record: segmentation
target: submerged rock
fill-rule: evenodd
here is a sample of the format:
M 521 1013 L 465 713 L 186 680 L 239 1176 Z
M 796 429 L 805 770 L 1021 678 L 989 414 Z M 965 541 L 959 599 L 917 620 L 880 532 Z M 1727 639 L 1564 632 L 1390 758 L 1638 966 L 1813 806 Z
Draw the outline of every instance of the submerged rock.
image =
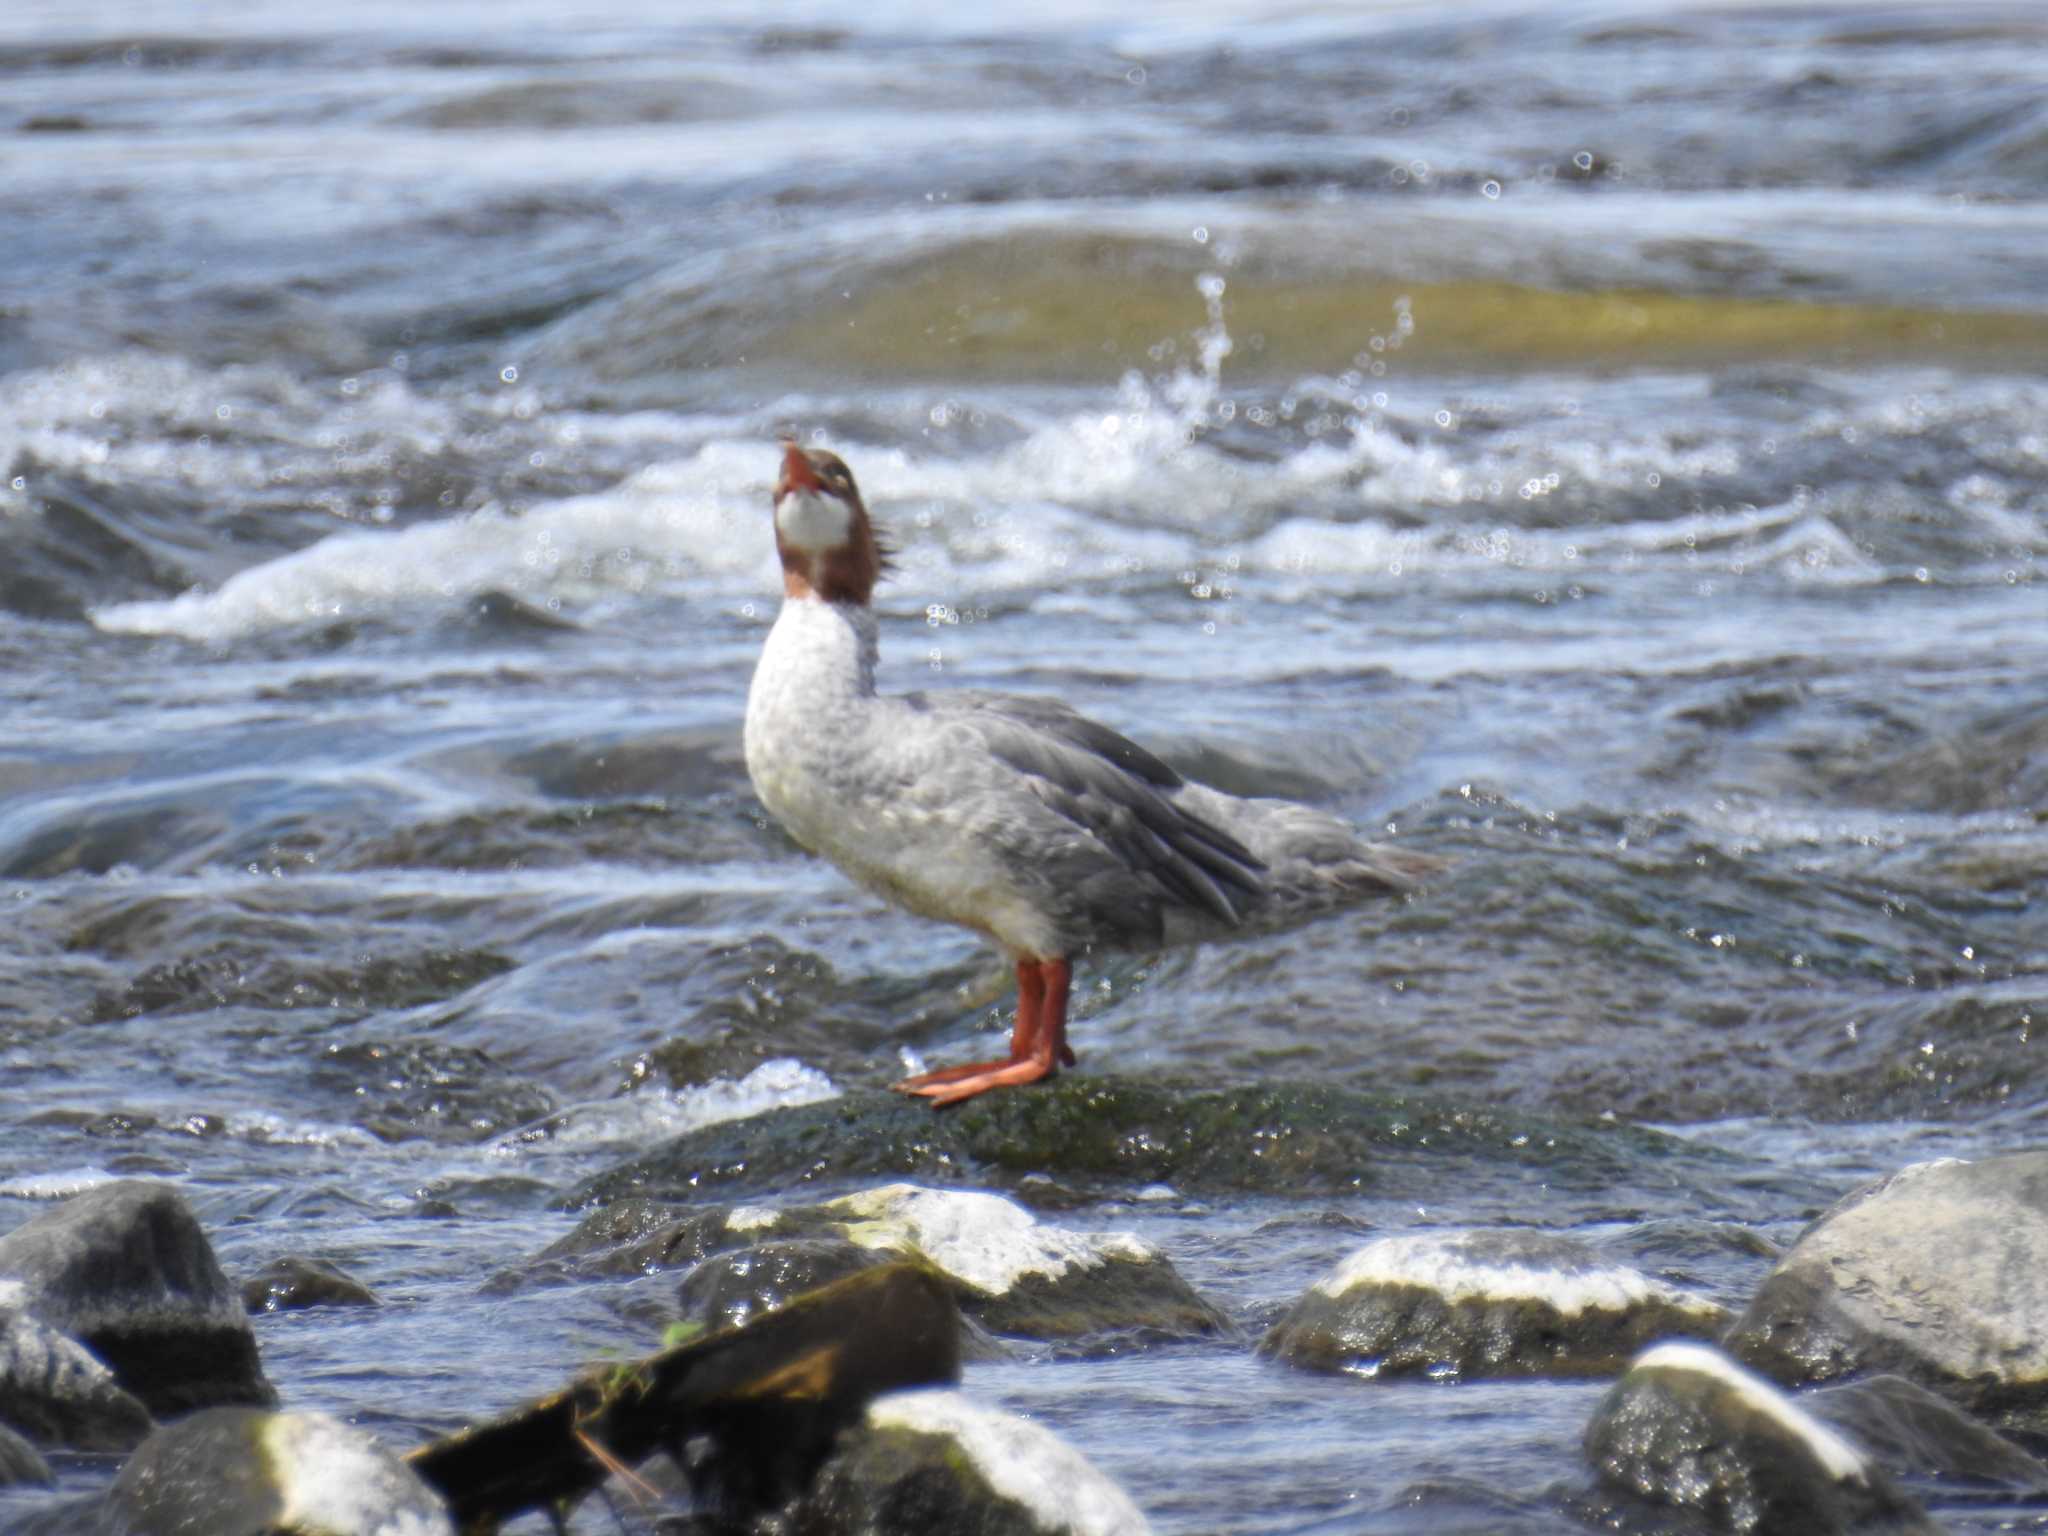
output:
M 1989 1484 L 2040 1495 L 2048 1492 L 2048 1464 L 2010 1440 L 1961 1412 L 1946 1400 L 1905 1378 L 1886 1374 L 1818 1389 L 1803 1397 L 1805 1406 L 1876 1456 L 1894 1473 L 1966 1483 Z
M 328 1261 L 296 1255 L 281 1256 L 242 1283 L 242 1299 L 246 1310 L 252 1313 L 293 1310 L 321 1306 L 376 1306 L 377 1299 L 370 1289 Z
M 35 1446 L 22 1436 L 0 1423 L 0 1488 L 28 1483 L 49 1484 L 52 1480 L 51 1470 Z
M 41 1446 L 83 1451 L 131 1451 L 155 1426 L 142 1402 L 121 1388 L 106 1365 L 71 1338 L 7 1305 L 10 1296 L 18 1296 L 26 1289 L 17 1281 L 0 1282 L 0 1426 L 10 1426 Z
M 169 1184 L 131 1179 L 89 1189 L 0 1237 L 0 1276 L 20 1280 L 22 1310 L 83 1344 L 110 1367 L 118 1383 L 160 1417 L 223 1404 L 271 1405 L 277 1397 L 263 1373 L 241 1298 L 226 1279 L 198 1222 L 181 1194 Z
M 1711 1337 L 1726 1323 L 1725 1309 L 1604 1258 L 1579 1239 L 1532 1230 L 1415 1233 L 1380 1239 L 1360 1247 L 1310 1289 L 1260 1343 L 1260 1350 L 1306 1368 L 1381 1376 L 1423 1374 L 1437 1377 L 1570 1376 L 1612 1374 L 1649 1341 L 1672 1336 Z
M 365 1433 L 325 1414 L 272 1412 L 246 1408 L 218 1408 L 197 1413 L 151 1436 L 127 1462 L 107 1496 L 100 1529 L 107 1536 L 260 1536 L 284 1530 L 295 1536 L 454 1536 L 454 1526 L 439 1499 L 405 1463 Z
M 1808 1230 L 1766 1279 L 1725 1340 L 1730 1353 L 1786 1386 L 1879 1372 L 1904 1375 L 1977 1412 L 2048 1405 L 2048 1152 L 2031 1152 L 1972 1163 L 1947 1160 L 1912 1166 L 1845 1199 Z
M 1599 1404 L 1585 1434 L 1585 1450 L 1605 1493 L 1623 1501 L 1589 1511 L 1602 1529 L 1667 1529 L 1670 1509 L 1690 1510 L 1714 1530 L 1760 1536 L 1797 1532 L 1802 1536 L 1938 1536 L 1938 1529 L 1862 1450 L 1772 1386 L 1706 1345 L 1662 1344 L 1639 1357 Z
M 925 1531 L 972 1532 L 979 1536 L 1144 1536 L 1150 1525 L 1129 1497 L 1076 1450 L 1044 1428 L 1020 1417 L 973 1403 L 954 1390 L 900 1392 L 874 1401 L 862 1422 L 845 1433 L 803 1499 L 791 1510 L 789 1524 L 809 1536 L 866 1536 L 870 1533 Z

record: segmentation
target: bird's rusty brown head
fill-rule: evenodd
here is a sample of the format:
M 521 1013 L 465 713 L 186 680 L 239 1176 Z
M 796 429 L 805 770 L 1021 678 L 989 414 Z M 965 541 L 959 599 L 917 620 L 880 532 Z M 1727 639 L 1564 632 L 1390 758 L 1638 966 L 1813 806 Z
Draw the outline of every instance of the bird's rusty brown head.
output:
M 792 440 L 785 440 L 783 463 L 774 488 L 774 525 L 787 597 L 867 604 L 877 580 L 887 567 L 887 551 L 871 523 L 850 470 L 837 455 L 825 449 L 805 449 Z

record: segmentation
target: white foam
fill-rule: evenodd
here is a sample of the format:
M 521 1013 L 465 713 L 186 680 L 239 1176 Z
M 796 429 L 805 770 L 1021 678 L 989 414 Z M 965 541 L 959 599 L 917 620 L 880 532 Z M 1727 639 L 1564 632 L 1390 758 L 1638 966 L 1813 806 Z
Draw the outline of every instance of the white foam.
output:
M 1868 1462 L 1865 1455 L 1839 1433 L 1825 1425 L 1768 1382 L 1744 1368 L 1710 1345 L 1673 1341 L 1654 1346 L 1634 1359 L 1630 1371 L 1663 1370 L 1709 1377 L 1730 1389 L 1748 1408 L 1773 1420 L 1806 1445 L 1830 1477 L 1838 1481 L 1866 1481 Z
M 522 1159 L 552 1149 L 659 1142 L 705 1127 L 753 1117 L 775 1109 L 825 1101 L 839 1097 L 842 1091 L 827 1075 L 792 1058 L 777 1058 L 762 1063 L 740 1079 L 717 1079 L 672 1092 L 644 1092 L 571 1106 L 548 1118 L 549 1133 L 544 1141 L 533 1142 L 524 1128 L 504 1134 L 491 1145 L 492 1156 Z
M 394 531 L 351 530 L 235 574 L 213 591 L 190 591 L 175 598 L 113 605 L 93 611 L 92 619 L 103 631 L 173 635 L 213 645 L 279 627 L 377 617 L 413 604 L 445 605 L 500 590 L 546 607 L 564 595 L 618 588 L 636 590 L 689 573 L 757 571 L 764 590 L 772 586 L 775 562 L 764 509 L 766 481 L 732 490 L 695 460 L 651 467 L 604 491 L 543 505 L 515 518 L 493 510 Z
M 1151 1527 L 1128 1495 L 1072 1447 L 1042 1427 L 1016 1415 L 977 1405 L 951 1389 L 927 1389 L 886 1395 L 875 1400 L 867 1410 L 870 1425 L 948 1437 L 957 1443 L 992 1489 L 1026 1509 L 1042 1529 L 1079 1536 L 1143 1536 Z
M 1005 1197 L 979 1192 L 935 1190 L 909 1184 L 895 1184 L 857 1193 L 826 1205 L 825 1210 L 847 1215 L 847 1237 L 864 1247 L 887 1249 L 913 1248 L 960 1281 L 988 1295 L 1002 1295 L 1027 1275 L 1062 1276 L 1072 1270 L 1094 1268 L 1113 1259 L 1147 1263 L 1159 1259 L 1159 1250 L 1129 1234 L 1084 1234 L 1038 1224 L 1028 1212 Z
M 121 1176 L 96 1167 L 58 1170 L 24 1176 L 0 1183 L 0 1196 L 25 1199 L 59 1201 L 107 1183 L 116 1182 Z
M 1590 1311 L 1622 1312 L 1649 1304 L 1677 1306 L 1710 1315 L 1721 1310 L 1712 1303 L 1681 1291 L 1629 1267 L 1604 1263 L 1588 1248 L 1583 1262 L 1573 1262 L 1569 1247 L 1554 1260 L 1539 1252 L 1526 1264 L 1475 1247 L 1475 1240 L 1492 1238 L 1484 1232 L 1406 1234 L 1379 1239 L 1358 1248 L 1312 1287 L 1335 1299 L 1363 1286 L 1409 1286 L 1425 1288 L 1449 1302 L 1508 1300 L 1541 1302 L 1567 1317 Z

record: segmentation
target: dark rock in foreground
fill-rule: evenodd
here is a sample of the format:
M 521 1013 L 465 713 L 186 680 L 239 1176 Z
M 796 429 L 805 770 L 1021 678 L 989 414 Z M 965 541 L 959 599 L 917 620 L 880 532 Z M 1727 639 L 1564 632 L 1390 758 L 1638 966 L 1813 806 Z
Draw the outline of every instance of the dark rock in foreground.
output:
M 368 1288 L 328 1261 L 289 1254 L 277 1259 L 242 1283 L 242 1299 L 246 1310 L 252 1313 L 294 1310 L 322 1306 L 377 1306 L 377 1297 Z
M 1938 1536 L 1938 1529 L 1864 1452 L 1776 1389 L 1708 1346 L 1667 1343 L 1643 1354 L 1599 1404 L 1585 1434 L 1585 1450 L 1604 1491 L 1589 1514 L 1603 1530 L 1667 1530 L 1674 1509 L 1695 1514 L 1712 1530 L 1759 1536 L 1850 1536 Z
M 280 1413 L 244 1408 L 222 1408 L 199 1412 L 151 1436 L 126 1463 L 107 1497 L 99 1530 L 106 1536 L 257 1536 L 286 1530 L 294 1536 L 454 1536 L 455 1529 L 439 1499 L 406 1464 L 363 1432 L 324 1414 Z
M 223 1404 L 271 1405 L 276 1395 L 264 1377 L 241 1298 L 226 1279 L 190 1207 L 173 1186 L 150 1181 L 121 1181 L 85 1191 L 0 1237 L 0 1277 L 21 1281 L 20 1307 L 35 1318 L 85 1345 L 112 1370 L 118 1383 L 160 1417 Z
M 1946 1160 L 1912 1167 L 1848 1197 L 1806 1232 L 1766 1280 L 1725 1340 L 1730 1353 L 1786 1386 L 1872 1373 L 1902 1374 L 1979 1413 L 2048 1405 L 2048 1152 L 2032 1152 L 1973 1163 Z
M 1565 1235 L 1513 1230 L 1405 1234 L 1368 1242 L 1316 1283 L 1261 1342 L 1259 1349 L 1306 1368 L 1380 1376 L 1424 1374 L 1436 1378 L 1611 1375 L 1648 1342 L 1667 1337 L 1712 1337 L 1727 1321 L 1724 1309 L 1601 1256 L 1586 1244 Z
M 26 1291 L 19 1281 L 0 1281 L 0 1425 L 9 1425 L 40 1446 L 85 1451 L 128 1451 L 141 1442 L 154 1427 L 150 1414 L 140 1401 L 122 1389 L 106 1366 L 80 1344 L 26 1314 L 8 1309 L 8 1299 Z
M 846 1430 L 805 1496 L 788 1512 L 789 1526 L 810 1536 L 857 1536 L 880 1532 L 971 1532 L 978 1536 L 1145 1536 L 1149 1524 L 1127 1495 L 1068 1444 L 1029 1420 L 973 1403 L 952 1390 L 895 1393 L 872 1403 L 861 1423 Z
M 1541 1169 L 1554 1187 L 1589 1187 L 1617 1199 L 1654 1170 L 1656 1199 L 1669 1200 L 1673 1187 L 1696 1183 L 1709 1196 L 1723 1184 L 1731 1159 L 1652 1132 L 1613 1124 L 1582 1123 L 1315 1084 L 1268 1082 L 1227 1088 L 1075 1074 L 1024 1091 L 990 1094 L 942 1114 L 894 1093 L 861 1092 L 699 1129 L 583 1184 L 564 1203 L 575 1209 L 642 1196 L 690 1202 L 784 1193 L 800 1185 L 846 1187 L 900 1179 L 1001 1188 L 1041 1174 L 1072 1190 L 1101 1191 L 1164 1183 L 1186 1192 L 1304 1195 L 1387 1189 L 1410 1177 L 1419 1189 L 1436 1190 L 1460 1157 Z

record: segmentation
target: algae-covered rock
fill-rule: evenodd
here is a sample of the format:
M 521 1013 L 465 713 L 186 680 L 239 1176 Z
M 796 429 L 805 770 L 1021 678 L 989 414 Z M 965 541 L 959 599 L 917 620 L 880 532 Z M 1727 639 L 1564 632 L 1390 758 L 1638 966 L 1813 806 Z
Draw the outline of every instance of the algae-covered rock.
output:
M 868 1536 L 881 1532 L 970 1532 L 977 1536 L 1144 1536 L 1150 1525 L 1125 1493 L 1071 1446 L 1029 1420 L 971 1402 L 953 1390 L 927 1390 L 894 1394 L 874 1401 L 861 1424 L 847 1431 L 806 1495 L 791 1513 L 790 1525 L 808 1536 Z
M 1043 1176 L 1080 1193 L 1118 1191 L 1161 1183 L 1192 1193 L 1259 1193 L 1298 1196 L 1377 1190 L 1411 1177 L 1433 1191 L 1461 1157 L 1542 1169 L 1547 1183 L 1616 1195 L 1653 1170 L 1660 1200 L 1688 1179 L 1710 1192 L 1725 1184 L 1729 1158 L 1652 1132 L 1614 1124 L 1582 1123 L 1299 1082 L 1220 1087 L 1153 1080 L 1069 1076 L 1020 1092 L 985 1095 L 940 1115 L 898 1094 L 856 1093 L 694 1130 L 652 1153 L 587 1180 L 565 1202 L 574 1209 L 639 1197 L 695 1202 L 778 1195 L 800 1185 L 839 1187 L 896 1180 L 1024 1190 L 1027 1177 Z
M 225 1277 L 192 1210 L 173 1186 L 131 1179 L 89 1189 L 0 1237 L 0 1275 L 21 1281 L 21 1309 L 83 1344 L 110 1368 L 119 1384 L 160 1417 L 221 1404 L 269 1405 L 277 1399 L 262 1370 L 241 1297 Z
M 1649 1341 L 1672 1336 L 1711 1337 L 1726 1323 L 1724 1308 L 1603 1258 L 1587 1244 L 1566 1236 L 1523 1230 L 1414 1233 L 1380 1239 L 1360 1247 L 1311 1287 L 1260 1343 L 1260 1350 L 1306 1368 L 1381 1376 L 1424 1374 L 1434 1377 L 1573 1376 L 1612 1374 Z
M 454 1536 L 454 1527 L 439 1499 L 406 1464 L 364 1432 L 324 1414 L 221 1408 L 199 1412 L 151 1436 L 126 1463 L 107 1497 L 100 1527 L 105 1536 L 256 1536 L 288 1531 L 294 1536 Z
M 1731 1353 L 1784 1385 L 1798 1385 L 1869 1373 L 1902 1374 L 1978 1412 L 2048 1406 L 2048 1152 L 2030 1152 L 1972 1163 L 1949 1160 L 1914 1166 L 1849 1196 L 1806 1232 L 1764 1282 L 1726 1339 Z
M 1937 1536 L 1938 1529 L 1865 1452 L 1770 1384 L 1706 1345 L 1667 1343 L 1644 1353 L 1601 1401 L 1586 1431 L 1585 1450 L 1604 1491 L 1623 1500 L 1622 1507 L 1599 1511 L 1594 1523 L 1606 1529 L 1669 1528 L 1661 1522 L 1631 1518 L 1630 1506 L 1683 1510 L 1703 1520 L 1710 1529 L 1745 1536 L 1851 1536 Z

